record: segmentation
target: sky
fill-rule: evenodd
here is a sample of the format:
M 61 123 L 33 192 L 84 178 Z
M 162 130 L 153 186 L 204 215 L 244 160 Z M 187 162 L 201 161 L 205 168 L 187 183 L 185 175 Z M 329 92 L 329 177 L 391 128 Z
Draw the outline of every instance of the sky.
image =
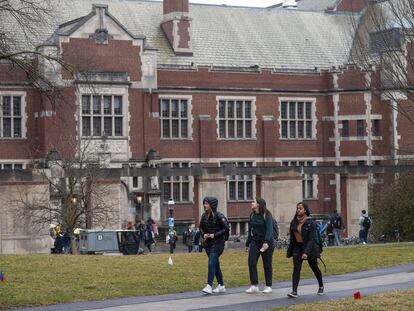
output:
M 237 6 L 258 7 L 267 7 L 281 2 L 284 0 L 190 0 L 190 3 L 214 4 L 218 5 L 225 4 L 231 6 Z M 159 1 L 161 0 L 156 0 Z

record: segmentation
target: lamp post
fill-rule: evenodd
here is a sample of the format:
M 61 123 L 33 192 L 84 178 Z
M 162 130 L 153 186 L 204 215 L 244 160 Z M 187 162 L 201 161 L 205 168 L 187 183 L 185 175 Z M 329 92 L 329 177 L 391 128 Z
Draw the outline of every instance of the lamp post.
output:
M 168 209 L 170 214 L 170 218 L 174 217 L 173 216 L 175 202 L 174 201 L 171 197 L 170 199 L 167 204 L 168 204 Z
M 136 198 L 137 205 L 141 207 L 140 208 L 141 219 L 142 221 L 144 216 L 143 205 L 143 196 L 141 195 L 137 195 Z
M 169 233 L 172 233 L 174 228 L 174 220 L 173 215 L 175 202 L 174 201 L 171 197 L 170 199 L 167 203 L 168 205 L 168 209 L 170 216 L 168 219 L 169 231 Z

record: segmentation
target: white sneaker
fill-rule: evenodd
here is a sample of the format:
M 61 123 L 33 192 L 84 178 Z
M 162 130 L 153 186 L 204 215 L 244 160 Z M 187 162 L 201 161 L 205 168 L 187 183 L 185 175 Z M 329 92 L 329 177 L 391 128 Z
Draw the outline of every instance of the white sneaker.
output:
M 263 291 L 264 294 L 272 293 L 272 287 L 266 286 Z
M 259 287 L 257 286 L 251 285 L 250 288 L 245 291 L 246 293 L 250 294 L 259 293 L 260 291 L 259 292 Z
M 226 292 L 226 289 L 224 285 L 220 285 L 220 283 L 213 291 L 213 293 L 222 293 Z
M 209 295 L 213 293 L 212 288 L 208 283 L 202 290 L 203 293 L 208 294 L 209 294 Z

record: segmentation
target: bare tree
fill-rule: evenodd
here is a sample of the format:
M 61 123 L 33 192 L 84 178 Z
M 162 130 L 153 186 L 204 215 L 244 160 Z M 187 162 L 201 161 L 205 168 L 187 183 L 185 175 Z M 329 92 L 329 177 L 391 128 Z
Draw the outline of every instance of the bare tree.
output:
M 56 12 L 52 1 L 48 0 L 0 0 L 0 65 L 2 65 L 3 69 L 13 74 L 24 72 L 29 83 L 48 97 L 51 102 L 55 102 L 58 97 L 60 87 L 55 73 L 49 75 L 45 68 L 49 67 L 59 69 L 64 68 L 70 73 L 74 72 L 73 67 L 64 61 L 60 54 L 46 49 L 39 48 L 42 39 L 39 30 L 45 27 L 52 27 L 53 16 Z
M 79 144 L 76 140 L 72 140 L 74 144 L 65 149 L 73 152 L 59 152 L 55 150 L 51 151 L 43 164 L 36 164 L 34 171 L 46 185 L 43 192 L 35 195 L 24 192 L 20 193 L 20 197 L 16 199 L 11 205 L 20 207 L 16 210 L 16 216 L 30 220 L 31 225 L 45 228 L 54 223 L 60 223 L 62 227 L 68 230 L 71 238 L 72 253 L 76 253 L 77 248 L 74 238 L 74 228 L 83 227 L 89 228 L 98 227 L 102 228 L 118 219 L 120 212 L 116 210 L 119 205 L 111 194 L 115 180 L 105 176 L 99 164 L 99 160 L 93 157 L 94 151 L 88 141 Z M 71 140 L 66 138 L 61 140 L 67 146 Z
M 365 86 L 373 92 L 381 96 L 390 103 L 390 107 L 405 117 L 414 125 L 414 108 L 413 104 L 414 96 L 414 62 L 412 57 L 414 50 L 414 0 L 395 0 L 377 1 L 370 1 L 369 5 L 355 25 L 356 33 L 351 57 L 351 61 L 359 65 L 362 70 L 368 73 Z

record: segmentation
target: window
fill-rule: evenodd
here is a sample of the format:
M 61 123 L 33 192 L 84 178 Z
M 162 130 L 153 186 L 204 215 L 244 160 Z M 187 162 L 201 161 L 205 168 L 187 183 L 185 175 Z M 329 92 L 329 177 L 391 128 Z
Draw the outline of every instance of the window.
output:
M 350 166 L 350 161 L 342 161 L 342 165 L 345 166 Z
M 13 96 L 5 95 L 0 97 L 0 138 L 22 138 L 22 96 Z
M 229 201 L 248 201 L 253 200 L 253 175 L 231 175 L 227 177 L 227 196 Z M 219 165 L 222 166 L 228 164 L 234 164 L 238 167 L 252 167 L 254 162 L 223 162 Z
M 280 109 L 281 119 L 281 139 L 308 139 L 313 138 L 313 126 L 314 122 L 312 117 L 313 113 L 313 103 L 308 101 L 281 101 Z
M 314 178 L 313 174 L 303 174 L 302 179 L 302 191 L 303 199 L 307 199 L 314 198 Z M 311 161 L 283 161 L 281 166 L 313 166 L 313 162 Z
M 342 137 L 349 137 L 349 121 L 347 120 L 343 120 L 342 123 Z
M 374 121 L 373 119 L 372 134 L 374 136 L 381 136 L 380 124 L 380 120 L 379 119 L 375 119 Z
M 190 180 L 189 176 L 167 176 L 169 177 L 164 177 L 163 182 L 163 198 L 166 203 L 171 197 L 176 202 L 190 202 Z M 181 168 L 190 167 L 190 163 L 175 162 L 171 163 L 171 167 L 176 168 Z
M 232 100 L 228 99 L 219 99 L 218 113 L 219 127 L 219 137 L 227 139 L 249 139 L 253 137 L 252 130 L 253 125 L 252 100 L 242 100 L 236 99 Z
M 370 38 L 369 43 L 370 53 L 379 53 L 387 51 L 397 51 L 401 50 L 401 44 L 402 38 L 401 29 L 397 28 L 392 28 L 384 30 L 377 32 L 370 33 Z
M 182 139 L 189 138 L 189 99 L 173 99 L 163 98 L 160 99 L 161 123 L 161 138 Z
M 81 111 L 82 117 L 82 136 L 87 136 L 100 137 L 104 136 L 109 137 L 122 137 L 124 132 L 123 127 L 124 114 L 123 103 L 123 97 L 115 95 L 82 95 Z
M 7 170 L 19 170 L 23 169 L 23 164 L 19 163 L 5 163 L 1 164 L 0 162 L 0 169 Z
M 136 176 L 132 177 L 132 188 L 136 189 L 137 187 L 138 189 L 138 178 L 139 177 Z
M 362 120 L 357 120 L 357 136 L 359 137 L 363 137 L 364 135 L 364 121 Z
M 358 166 L 364 166 L 365 165 L 365 161 L 363 160 L 358 160 L 357 163 Z

